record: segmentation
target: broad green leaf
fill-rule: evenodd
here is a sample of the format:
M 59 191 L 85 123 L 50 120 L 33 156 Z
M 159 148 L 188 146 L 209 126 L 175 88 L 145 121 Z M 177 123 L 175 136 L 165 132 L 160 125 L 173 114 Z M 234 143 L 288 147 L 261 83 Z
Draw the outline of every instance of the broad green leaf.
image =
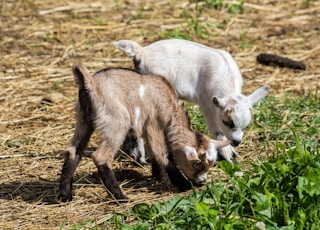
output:
M 208 212 L 209 208 L 208 205 L 202 202 L 196 203 L 196 209 L 197 211 L 202 213 L 203 212 Z
M 136 213 L 139 217 L 139 218 L 147 220 L 151 219 L 156 213 L 152 212 L 152 207 L 151 209 L 150 205 L 143 203 L 139 203 L 141 204 L 136 204 L 132 209 L 134 213 Z
M 267 196 L 263 194 L 258 192 L 254 192 L 252 195 L 252 198 L 256 201 L 255 204 L 255 208 L 257 212 L 266 216 L 270 218 L 271 218 L 271 209 L 269 201 Z
M 220 168 L 226 173 L 230 176 L 233 177 L 235 172 L 241 171 L 240 167 L 239 166 L 235 164 L 231 164 L 230 162 L 226 161 L 221 161 L 219 164 Z

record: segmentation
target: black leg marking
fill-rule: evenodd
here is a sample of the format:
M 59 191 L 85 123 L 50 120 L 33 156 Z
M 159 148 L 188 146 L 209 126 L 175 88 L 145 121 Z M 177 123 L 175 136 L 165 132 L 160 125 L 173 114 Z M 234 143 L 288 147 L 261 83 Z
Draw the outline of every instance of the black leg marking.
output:
M 97 166 L 99 174 L 103 183 L 111 194 L 112 195 L 117 199 L 120 200 L 128 200 L 128 197 L 122 193 L 117 180 L 112 170 L 113 169 L 108 168 L 108 166 L 106 165 L 100 165 L 102 166 Z
M 152 168 L 152 176 L 156 178 L 159 181 L 164 183 L 168 183 L 169 181 L 169 177 L 167 172 L 164 166 L 159 164 L 159 163 L 154 160 L 153 159 L 151 164 Z
M 76 168 L 82 156 L 76 155 L 76 157 L 74 160 L 68 159 L 70 158 L 65 159 L 65 161 L 62 169 L 62 173 L 60 179 L 60 185 L 59 187 L 60 193 L 57 198 L 63 202 L 71 201 L 72 199 L 72 189 L 73 175 Z
M 167 167 L 167 169 L 168 175 L 172 184 L 178 188 L 180 192 L 186 191 L 191 189 L 191 182 L 184 177 L 180 171 L 176 166 L 172 158 L 169 158 L 169 163 Z

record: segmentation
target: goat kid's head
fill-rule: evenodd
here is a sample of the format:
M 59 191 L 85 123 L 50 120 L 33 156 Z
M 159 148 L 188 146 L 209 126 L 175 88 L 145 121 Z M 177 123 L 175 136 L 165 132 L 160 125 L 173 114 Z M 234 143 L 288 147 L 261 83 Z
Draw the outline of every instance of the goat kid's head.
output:
M 185 146 L 182 151 L 174 155 L 174 161 L 177 167 L 183 175 L 195 185 L 202 185 L 206 181 L 207 177 L 207 172 L 210 167 L 216 162 L 218 155 L 218 149 L 222 147 L 226 146 L 230 144 L 229 140 L 224 141 L 212 140 L 208 137 L 204 135 L 197 133 L 199 142 L 197 147 Z
M 231 145 L 237 146 L 241 143 L 244 129 L 249 126 L 252 121 L 253 117 L 252 106 L 259 102 L 261 100 L 268 94 L 270 87 L 268 86 L 263 86 L 254 91 L 253 93 L 248 96 L 239 95 L 227 97 L 212 97 L 212 101 L 215 106 L 217 106 L 220 111 L 219 126 L 220 130 L 227 139 L 231 141 Z

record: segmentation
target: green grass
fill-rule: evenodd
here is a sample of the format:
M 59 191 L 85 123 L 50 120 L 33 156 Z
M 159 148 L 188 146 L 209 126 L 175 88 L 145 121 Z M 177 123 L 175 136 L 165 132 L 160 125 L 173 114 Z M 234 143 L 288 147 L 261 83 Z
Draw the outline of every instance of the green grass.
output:
M 192 40 L 196 37 L 201 38 L 207 38 L 211 31 L 215 31 L 215 28 L 222 27 L 226 23 L 222 21 L 213 25 L 209 23 L 200 20 L 205 9 L 210 9 L 222 10 L 230 14 L 235 14 L 242 13 L 244 9 L 244 1 L 242 0 L 227 1 L 223 0 L 191 0 L 188 2 L 196 4 L 194 10 L 189 9 L 185 9 L 181 17 L 186 20 L 186 25 L 180 28 L 176 28 L 173 30 L 166 31 L 161 35 L 165 38 L 180 38 Z M 216 36 L 220 36 L 217 33 Z
M 318 153 L 319 151 L 319 144 L 318 142 L 320 134 L 320 119 L 319 112 L 320 110 L 319 105 L 320 101 L 318 95 L 307 95 L 299 97 L 294 97 L 287 95 L 281 100 L 274 98 L 272 95 L 267 98 L 269 99 L 261 101 L 259 109 L 255 110 L 255 123 L 249 128 L 254 130 L 261 135 L 260 139 L 266 143 L 270 142 L 280 144 L 285 148 L 289 149 L 296 144 L 296 134 L 300 139 L 301 144 L 311 152 Z M 274 152 L 277 153 L 278 149 Z
M 259 142 L 273 143 L 272 154 L 263 161 L 246 162 L 246 166 L 240 164 L 232 165 L 224 161 L 219 163 L 220 168 L 227 174 L 228 180 L 222 180 L 219 175 L 215 182 L 211 181 L 200 191 L 194 191 L 188 196 L 177 196 L 165 202 L 152 204 L 142 203 L 135 205 L 129 213 L 117 213 L 101 226 L 93 229 L 103 228 L 110 225 L 114 229 L 201 229 L 320 229 L 320 168 L 319 138 L 320 134 L 320 116 L 319 97 L 313 95 L 299 96 L 293 97 L 288 95 L 281 99 L 270 96 L 262 102 L 255 109 L 255 122 L 251 125 L 250 130 L 260 135 Z M 189 115 L 195 128 L 206 132 L 201 114 L 197 108 L 189 106 Z
M 206 188 L 199 192 L 194 192 L 188 197 L 176 197 L 166 202 L 158 204 L 137 204 L 132 210 L 138 224 L 132 225 L 123 223 L 123 219 L 118 219 L 117 229 L 255 229 L 260 225 L 266 226 L 267 229 L 319 229 L 320 221 L 318 217 L 320 213 L 320 155 L 314 155 L 302 148 L 297 139 L 297 145 L 286 154 L 284 154 L 276 160 L 262 163 L 261 165 L 253 164 L 251 170 L 247 170 L 237 165 L 232 165 L 227 162 L 221 162 L 220 167 L 229 175 L 230 185 L 220 180 L 218 183 L 208 183 Z M 237 176 L 236 172 L 244 170 L 244 175 Z
M 220 10 L 224 10 L 229 13 L 233 14 L 240 13 L 243 11 L 244 7 L 244 1 L 242 0 L 227 1 L 225 0 L 196 0 L 192 1 L 189 2 L 192 2 L 200 3 L 200 2 L 204 3 L 204 6 L 202 7 L 212 8 Z

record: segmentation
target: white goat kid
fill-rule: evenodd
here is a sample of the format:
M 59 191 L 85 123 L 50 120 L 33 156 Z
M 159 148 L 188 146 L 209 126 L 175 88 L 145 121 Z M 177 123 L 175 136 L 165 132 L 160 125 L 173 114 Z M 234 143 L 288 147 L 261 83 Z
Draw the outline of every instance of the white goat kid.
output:
M 161 40 L 144 47 L 133 41 L 129 40 L 121 40 L 113 43 L 115 47 L 125 52 L 128 56 L 133 57 L 136 70 L 143 74 L 156 74 L 165 77 L 173 86 L 180 98 L 194 103 L 198 104 L 202 112 L 209 130 L 213 136 L 219 140 L 224 140 L 229 139 L 232 144 L 220 149 L 219 152 L 223 158 L 231 162 L 233 158 L 239 156 L 232 146 L 238 146 L 242 141 L 244 129 L 251 123 L 253 115 L 252 112 L 252 106 L 260 101 L 268 94 L 269 86 L 264 86 L 256 90 L 247 97 L 241 93 L 243 82 L 241 74 L 237 65 L 229 53 L 223 50 L 215 49 L 190 41 L 179 39 L 169 39 L 167 40 Z
M 177 95 L 168 82 L 160 76 L 142 75 L 132 70 L 117 68 L 103 69 L 91 76 L 83 65 L 79 63 L 73 67 L 74 77 L 79 89 L 79 95 L 76 109 L 77 121 L 76 129 L 70 146 L 67 150 L 60 180 L 60 193 L 59 198 L 63 201 L 72 200 L 72 177 L 90 138 L 94 130 L 100 131 L 101 142 L 92 156 L 102 181 L 110 193 L 117 199 L 127 199 L 127 196 L 122 193 L 112 169 L 112 164 L 114 156 L 130 130 L 134 130 L 138 138 L 145 137 L 149 146 L 153 177 L 167 184 L 169 180 L 181 190 L 187 189 L 190 184 L 185 177 L 196 185 L 200 185 L 205 182 L 208 169 L 216 161 L 218 148 L 228 145 L 230 141 L 216 141 L 191 129 L 189 119 L 183 108 L 179 103 Z

